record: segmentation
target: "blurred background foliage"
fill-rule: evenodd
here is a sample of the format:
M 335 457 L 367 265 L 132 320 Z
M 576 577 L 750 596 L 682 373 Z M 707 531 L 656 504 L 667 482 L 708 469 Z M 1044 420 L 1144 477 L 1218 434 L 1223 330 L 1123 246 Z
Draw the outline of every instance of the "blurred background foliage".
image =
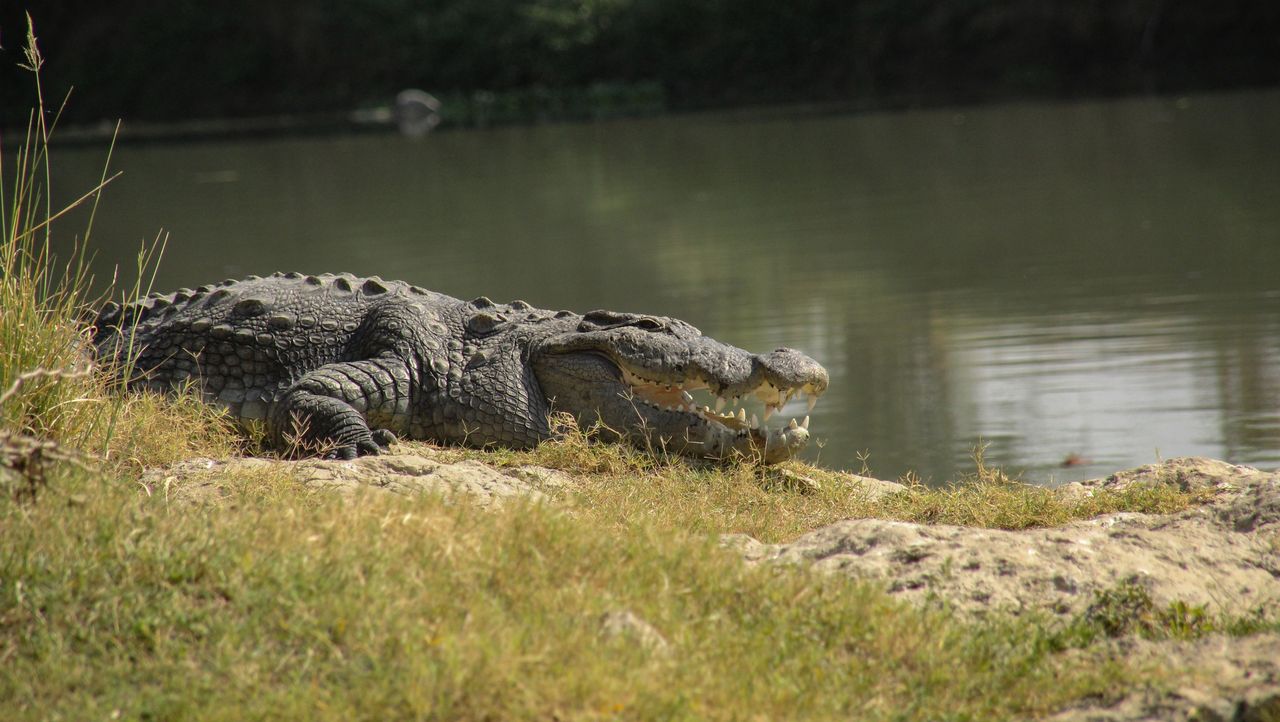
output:
M 15 68 L 25 32 L 24 11 L 31 14 L 46 57 L 46 96 L 59 98 L 73 81 L 77 87 L 67 115 L 77 123 L 123 118 L 151 121 L 333 111 L 385 103 L 400 89 L 417 86 L 440 95 L 472 97 L 479 92 L 558 92 L 569 88 L 624 87 L 659 88 L 667 106 L 678 109 L 804 101 L 847 102 L 873 107 L 977 101 L 994 97 L 1103 95 L 1275 84 L 1280 78 L 1280 4 L 1270 0 L 789 0 L 349 0 L 343 2 L 219 0 L 7 0 L 0 11 L 0 43 L 5 61 L 0 72 L 0 122 L 24 123 L 30 90 Z

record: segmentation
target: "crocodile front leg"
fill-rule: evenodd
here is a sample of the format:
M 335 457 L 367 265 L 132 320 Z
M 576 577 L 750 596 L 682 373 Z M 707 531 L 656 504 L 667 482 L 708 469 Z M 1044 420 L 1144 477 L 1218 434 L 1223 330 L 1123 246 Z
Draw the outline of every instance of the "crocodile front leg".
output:
M 396 438 L 391 429 L 402 430 L 408 427 L 412 373 L 402 360 L 391 356 L 363 360 L 328 364 L 304 375 L 277 399 L 267 419 L 267 431 L 271 440 L 281 447 L 292 444 L 304 449 L 329 449 L 328 454 L 331 458 L 347 459 L 377 454 Z

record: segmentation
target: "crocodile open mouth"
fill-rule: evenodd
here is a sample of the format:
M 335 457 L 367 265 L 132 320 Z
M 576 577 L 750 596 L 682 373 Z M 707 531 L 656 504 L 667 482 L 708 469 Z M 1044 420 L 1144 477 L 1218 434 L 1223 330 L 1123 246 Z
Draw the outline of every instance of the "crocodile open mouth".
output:
M 730 397 L 717 394 L 712 390 L 712 382 L 699 378 L 689 378 L 679 382 L 651 379 L 627 368 L 621 364 L 617 364 L 624 382 L 630 390 L 631 398 L 660 410 L 696 414 L 707 421 L 719 424 L 733 430 L 743 430 L 762 433 L 767 431 L 758 414 L 748 412 L 743 403 L 744 399 L 753 397 L 764 403 L 763 422 L 768 420 L 790 402 L 804 396 L 807 402 L 807 408 L 803 420 L 791 419 L 786 426 L 791 429 L 809 429 L 809 416 L 822 392 L 807 385 L 798 387 L 780 387 L 767 380 L 740 394 Z M 706 395 L 708 403 L 700 404 L 695 394 Z

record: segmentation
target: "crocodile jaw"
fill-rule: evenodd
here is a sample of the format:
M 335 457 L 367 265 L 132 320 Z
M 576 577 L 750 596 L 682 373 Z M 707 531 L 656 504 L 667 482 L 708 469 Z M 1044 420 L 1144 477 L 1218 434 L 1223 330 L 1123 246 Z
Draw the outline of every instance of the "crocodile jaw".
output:
M 759 356 L 706 339 L 699 339 L 706 346 L 666 366 L 632 364 L 608 350 L 578 350 L 536 354 L 532 364 L 545 394 L 556 409 L 570 412 L 586 424 L 600 421 L 619 436 L 630 436 L 635 443 L 656 443 L 688 455 L 713 457 L 748 456 L 772 463 L 790 458 L 804 448 L 809 438 L 809 416 L 772 430 L 743 408 L 735 408 L 743 397 L 754 395 L 765 403 L 765 421 L 792 398 L 802 393 L 808 397 L 810 411 L 828 383 L 825 370 L 810 358 L 785 348 Z M 692 393 L 706 389 L 715 397 L 714 405 L 695 405 Z M 696 358 L 710 355 L 715 364 Z M 708 370 L 712 365 L 722 370 L 719 375 Z
M 744 397 L 754 396 L 764 403 L 766 419 L 796 396 L 807 396 L 810 411 L 828 386 L 829 378 L 825 368 L 811 358 L 795 350 L 783 348 L 757 355 L 704 336 L 694 327 L 677 319 L 614 314 L 610 317 L 617 324 L 604 328 L 591 328 L 586 321 L 576 330 L 553 334 L 538 341 L 531 350 L 533 359 L 585 352 L 603 355 L 620 371 L 622 380 L 639 396 L 664 408 L 693 402 L 681 395 L 706 388 L 715 398 L 715 410 L 720 412 L 731 399 L 735 405 Z M 639 321 L 651 322 L 656 328 L 636 326 Z

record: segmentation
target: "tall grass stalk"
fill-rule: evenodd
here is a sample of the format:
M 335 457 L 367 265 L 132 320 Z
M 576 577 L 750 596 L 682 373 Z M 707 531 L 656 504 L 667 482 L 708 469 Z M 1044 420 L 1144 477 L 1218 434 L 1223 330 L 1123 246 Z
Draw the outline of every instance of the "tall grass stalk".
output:
M 11 150 L 0 137 L 0 196 L 7 200 L 0 208 L 3 237 L 0 246 L 0 389 L 15 389 L 0 409 L 0 419 L 6 429 L 63 440 L 76 425 L 93 380 L 86 374 L 67 372 L 86 366 L 77 315 L 87 302 L 91 286 L 85 251 L 88 235 L 77 237 L 69 259 L 60 267 L 52 251 L 54 222 L 78 206 L 92 199 L 95 209 L 103 188 L 115 177 L 108 177 L 105 166 L 100 184 L 74 202 L 55 210 L 53 198 L 50 140 L 62 108 L 50 118 L 40 80 L 42 57 L 28 16 L 27 44 L 21 66 L 30 72 L 36 86 L 37 107 L 32 111 L 23 140 Z M 20 389 L 14 387 L 20 377 L 25 379 Z M 11 167 L 6 166 L 4 158 L 12 156 Z
M 40 74 L 44 63 L 29 15 L 26 42 L 21 67 L 30 73 L 37 98 L 22 139 L 12 147 L 0 138 L 0 431 L 40 437 L 141 465 L 181 457 L 222 434 L 212 412 L 188 401 L 168 407 L 151 398 L 108 393 L 110 374 L 91 370 L 91 355 L 84 320 L 87 310 L 103 299 L 89 270 L 89 244 L 103 190 L 121 174 L 110 169 L 115 143 L 114 134 L 97 184 L 67 204 L 54 204 L 52 138 L 67 97 L 55 112 L 47 106 Z M 137 257 L 133 284 L 122 284 L 114 277 L 106 294 L 127 300 L 148 292 L 165 245 L 163 233 L 150 244 L 144 244 Z M 66 259 L 59 259 L 54 251 L 74 210 L 88 207 L 83 229 L 72 234 Z M 195 421 L 198 432 L 184 440 L 176 435 L 175 427 L 186 433 L 191 427 L 173 421 L 175 412 L 185 422 Z M 230 448 L 226 441 L 213 444 L 221 452 Z

